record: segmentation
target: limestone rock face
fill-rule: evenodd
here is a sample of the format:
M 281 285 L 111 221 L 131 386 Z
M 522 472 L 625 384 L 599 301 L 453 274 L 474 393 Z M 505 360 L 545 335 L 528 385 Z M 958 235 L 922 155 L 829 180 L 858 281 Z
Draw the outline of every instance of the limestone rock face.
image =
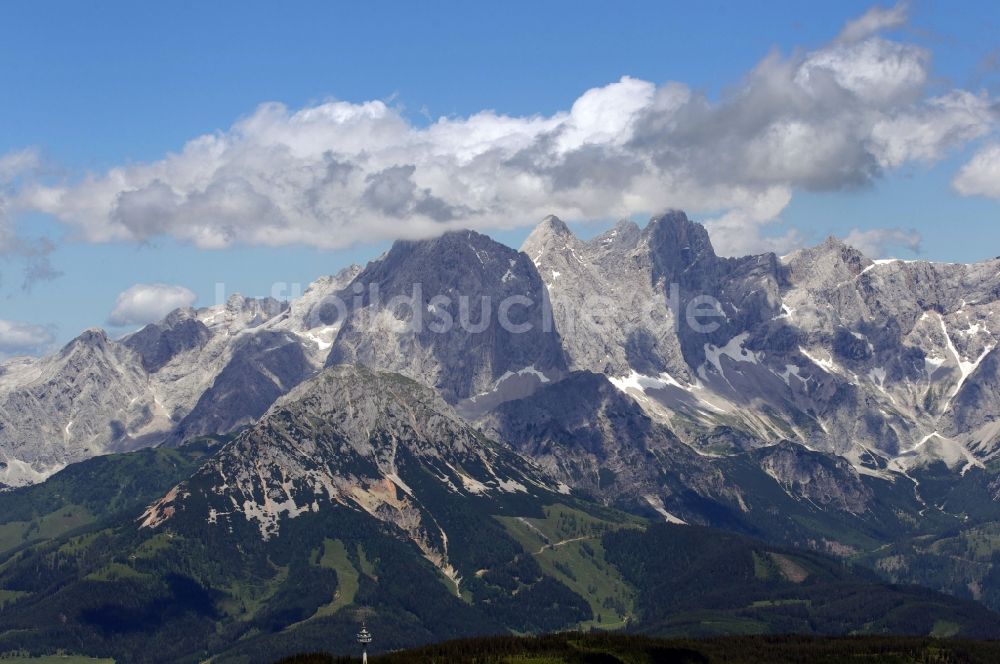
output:
M 529 257 L 476 232 L 450 232 L 436 239 L 417 242 L 397 242 L 383 258 L 370 264 L 342 295 L 347 314 L 327 359 L 327 366 L 351 362 L 403 374 L 434 388 L 450 403 L 486 397 L 499 390 L 510 377 L 531 375 L 536 385 L 560 377 L 566 368 L 562 346 L 550 320 L 544 284 Z
M 552 217 L 542 222 L 523 245 L 548 286 L 553 312 L 570 367 L 604 374 L 683 440 L 701 448 L 718 444 L 717 429 L 737 432 L 733 449 L 788 440 L 844 457 L 861 472 L 900 471 L 939 459 L 960 470 L 981 463 L 997 450 L 1000 430 L 991 414 L 998 409 L 993 353 L 1000 335 L 1000 259 L 967 266 L 895 260 L 873 261 L 835 238 L 782 258 L 769 254 L 736 258 L 716 257 L 705 229 L 677 211 L 653 219 L 642 231 L 629 221 L 588 242 L 577 240 L 565 225 Z M 688 305 L 699 298 L 712 302 L 716 312 L 713 329 L 697 329 L 688 323 Z
M 140 356 L 108 339 L 102 330 L 88 330 L 53 355 L 45 358 L 14 360 L 3 365 L 0 378 L 0 483 L 11 486 L 33 483 L 69 464 L 95 455 L 128 448 L 130 439 L 156 426 L 163 419 L 148 391 L 147 379 Z
M 536 462 L 551 476 L 567 485 L 606 502 L 660 511 L 681 492 L 690 491 L 705 498 L 739 504 L 741 496 L 739 487 L 727 481 L 724 475 L 710 460 L 679 440 L 666 426 L 651 419 L 638 403 L 613 385 L 604 375 L 582 371 L 572 373 L 560 382 L 545 387 L 529 397 L 504 403 L 481 421 L 485 430 Z
M 633 367 L 645 374 L 669 373 L 682 378 L 689 378 L 689 369 L 684 360 L 674 312 L 669 307 L 669 290 L 654 280 L 649 235 L 630 222 L 620 222 L 610 231 L 588 242 L 579 241 L 560 220 L 550 217 L 541 223 L 525 241 L 521 249 L 535 264 L 547 288 L 554 318 L 571 368 L 616 376 L 627 375 Z

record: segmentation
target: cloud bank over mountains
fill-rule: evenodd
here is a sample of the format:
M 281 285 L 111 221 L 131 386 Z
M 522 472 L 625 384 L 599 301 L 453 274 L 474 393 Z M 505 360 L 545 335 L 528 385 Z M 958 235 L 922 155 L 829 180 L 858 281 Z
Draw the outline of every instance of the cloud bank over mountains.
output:
M 835 190 L 867 185 L 885 173 L 913 163 L 932 163 L 956 148 L 990 133 L 997 124 L 997 101 L 986 94 L 956 88 L 929 95 L 930 53 L 917 45 L 888 40 L 878 33 L 906 22 L 906 7 L 875 8 L 848 24 L 833 41 L 815 50 L 767 56 L 717 100 L 681 82 L 657 84 L 629 77 L 582 94 L 567 112 L 518 118 L 486 110 L 468 117 L 442 118 L 426 126 L 411 123 L 400 110 L 381 101 L 358 103 L 331 101 L 293 111 L 279 103 L 265 103 L 224 131 L 193 138 L 179 151 L 154 162 L 124 165 L 68 183 L 27 182 L 7 200 L 8 207 L 51 214 L 87 242 L 142 241 L 165 235 L 201 248 L 222 248 L 237 244 L 276 246 L 304 243 L 332 249 L 377 240 L 426 237 L 454 228 L 498 229 L 532 224 L 549 213 L 573 220 L 607 219 L 675 207 L 704 213 L 721 253 L 736 254 L 768 249 L 789 250 L 802 242 L 796 231 L 770 238 L 766 226 L 777 219 L 796 190 Z M 960 193 L 990 193 L 975 160 L 955 182 Z

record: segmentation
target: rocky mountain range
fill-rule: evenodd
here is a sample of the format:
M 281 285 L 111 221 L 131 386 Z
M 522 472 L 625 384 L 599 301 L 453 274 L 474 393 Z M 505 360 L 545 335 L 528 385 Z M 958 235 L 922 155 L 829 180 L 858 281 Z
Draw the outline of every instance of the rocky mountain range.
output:
M 783 439 L 847 458 L 860 473 L 905 472 L 913 465 L 939 459 L 960 472 L 988 460 L 996 447 L 995 412 L 1000 260 L 968 265 L 869 259 L 835 239 L 781 258 L 769 254 L 735 259 L 716 257 L 705 229 L 679 213 L 669 213 L 641 229 L 628 221 L 589 241 L 580 241 L 557 218 L 543 220 L 518 252 L 470 231 L 421 242 L 401 242 L 365 269 L 353 267 L 312 284 L 302 297 L 289 303 L 233 296 L 225 305 L 174 312 L 164 320 L 116 341 L 90 329 L 52 357 L 9 360 L 0 374 L 0 453 L 4 458 L 3 481 L 10 486 L 34 482 L 71 462 L 101 453 L 234 430 L 253 422 L 278 398 L 321 367 L 352 362 L 401 373 L 432 387 L 467 415 L 479 418 L 510 397 L 522 397 L 575 369 L 605 375 L 690 446 L 718 445 L 720 426 L 735 430 L 734 447 L 772 444 Z M 496 322 L 498 304 L 514 295 L 531 300 L 520 321 L 530 325 L 529 333 L 510 333 Z M 710 332 L 692 328 L 685 319 L 690 305 L 709 298 L 716 304 Z M 411 301 L 415 284 L 422 302 L 415 315 Z M 445 334 L 433 329 L 441 321 L 454 322 Z M 329 304 L 336 296 L 343 311 Z
M 234 431 L 255 421 L 273 402 L 323 366 L 355 363 L 400 373 L 432 387 L 470 419 L 484 418 L 503 401 L 523 397 L 577 369 L 604 375 L 688 446 L 712 454 L 792 440 L 817 451 L 844 456 L 859 473 L 882 475 L 938 459 L 960 472 L 983 463 L 994 452 L 995 426 L 997 308 L 1000 262 L 966 266 L 897 261 L 872 261 L 835 239 L 788 256 L 716 257 L 705 229 L 676 211 L 653 220 L 644 230 L 628 221 L 589 241 L 578 240 L 558 218 L 544 219 L 517 252 L 474 232 L 451 233 L 424 242 L 401 242 L 365 269 L 354 267 L 312 284 L 302 297 L 289 303 L 233 297 L 223 306 L 176 311 L 161 322 L 114 341 L 98 330 L 88 331 L 52 357 L 9 361 L 0 372 L 0 448 L 3 483 L 14 486 L 39 480 L 67 464 L 101 453 Z M 529 332 L 511 333 L 498 324 L 498 304 L 514 296 L 530 301 L 519 322 L 528 323 Z M 692 328 L 690 307 L 712 302 L 711 330 Z M 446 334 L 434 326 L 451 322 Z
M 507 504 L 525 496 L 573 496 L 655 520 L 722 528 L 858 560 L 896 581 L 914 581 L 1000 608 L 1000 584 L 992 584 L 994 546 L 954 553 L 955 537 L 978 541 L 1000 524 L 1000 462 L 997 458 L 1000 403 L 1000 259 L 969 265 L 869 259 L 836 238 L 786 256 L 718 257 L 705 228 L 672 211 L 640 227 L 626 220 L 591 240 L 580 240 L 558 218 L 546 218 L 517 251 L 470 230 L 417 242 L 398 242 L 378 260 L 319 280 L 292 302 L 232 296 L 224 305 L 179 311 L 118 340 L 91 329 L 49 357 L 15 359 L 0 366 L 0 483 L 27 487 L 90 457 L 151 447 L 178 448 L 206 437 L 230 442 L 200 469 L 152 502 L 138 523 L 149 531 L 186 519 L 218 537 L 236 531 L 266 542 L 302 516 L 340 507 L 392 526 L 460 591 L 478 572 L 456 558 L 436 505 L 447 498 Z
M 164 320 L 114 341 L 98 330 L 89 330 L 51 357 L 11 360 L 0 367 L 0 481 L 12 487 L 37 481 L 63 466 L 97 454 L 236 430 L 252 423 L 277 399 L 323 366 L 353 363 L 401 373 L 433 388 L 470 420 L 486 417 L 502 402 L 523 397 L 575 370 L 604 375 L 685 444 L 710 455 L 788 440 L 847 459 L 857 472 L 886 477 L 938 459 L 960 473 L 991 459 L 996 447 L 998 300 L 1000 296 L 1000 260 L 968 265 L 870 259 L 835 239 L 781 258 L 769 254 L 735 259 L 716 257 L 705 229 L 675 211 L 652 221 L 644 230 L 628 221 L 589 241 L 581 241 L 557 218 L 544 219 L 517 252 L 474 232 L 449 233 L 432 241 L 400 242 L 365 269 L 355 267 L 316 282 L 291 304 L 233 296 L 225 305 L 173 312 Z M 517 310 L 531 331 L 512 333 L 497 323 L 499 303 L 516 295 L 531 303 Z M 714 308 L 706 330 L 689 325 L 689 314 L 695 306 Z M 447 334 L 434 330 L 449 321 Z
M 925 498 L 920 483 L 929 472 L 954 488 L 989 483 L 998 445 L 1000 259 L 969 265 L 870 259 L 836 239 L 784 256 L 718 257 L 704 227 L 672 211 L 641 227 L 625 220 L 592 240 L 579 240 L 562 221 L 549 216 L 516 251 L 470 230 L 419 242 L 398 242 L 378 260 L 317 281 L 291 303 L 233 296 L 221 306 L 173 311 L 167 318 L 117 340 L 91 329 L 49 357 L 16 359 L 0 365 L 0 482 L 12 487 L 38 482 L 65 466 L 96 455 L 223 435 L 259 426 L 270 408 L 327 367 L 360 366 L 397 373 L 431 389 L 463 420 L 538 464 L 555 481 L 611 504 L 674 521 L 729 526 L 840 552 L 866 550 L 842 529 L 804 528 L 801 519 L 763 519 L 761 513 L 817 510 L 851 532 L 875 528 L 877 542 L 907 530 L 906 520 L 928 521 L 928 510 L 949 524 L 966 516 Z
M 770 255 L 731 259 L 715 257 L 705 229 L 676 212 L 651 223 L 642 231 L 627 221 L 589 242 L 578 241 L 557 220 L 546 220 L 523 246 L 547 276 L 554 314 L 573 368 L 602 372 L 693 445 L 715 439 L 703 433 L 726 425 L 749 433 L 749 445 L 772 444 L 781 438 L 847 458 L 859 472 L 879 474 L 887 465 L 900 472 L 930 460 L 940 460 L 960 472 L 991 458 L 996 438 L 988 397 L 994 380 L 990 357 L 997 344 L 1000 260 L 971 265 L 949 265 L 912 261 L 872 261 L 836 239 L 782 258 Z M 708 333 L 693 329 L 664 308 L 671 283 L 676 285 L 680 310 L 693 298 L 706 294 L 719 303 L 718 328 Z M 576 313 L 595 295 L 606 295 L 616 303 L 593 321 Z
M 351 267 L 336 276 L 317 280 L 293 303 L 233 296 L 224 304 L 197 310 L 185 309 L 172 312 L 164 320 L 114 341 L 101 330 L 88 330 L 50 357 L 13 359 L 0 367 L 0 484 L 16 486 L 37 482 L 67 465 L 101 454 L 185 440 L 198 435 L 225 433 L 254 422 L 278 398 L 322 366 L 335 331 L 320 322 L 316 309 L 327 295 L 343 288 L 358 271 Z

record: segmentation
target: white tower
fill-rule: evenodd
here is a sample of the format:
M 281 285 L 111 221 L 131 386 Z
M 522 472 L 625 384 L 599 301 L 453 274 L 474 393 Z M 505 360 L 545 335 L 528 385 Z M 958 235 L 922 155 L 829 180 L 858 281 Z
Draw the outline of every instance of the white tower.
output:
M 362 660 L 363 664 L 367 664 L 367 646 L 371 643 L 373 638 L 372 635 L 363 624 L 361 631 L 357 635 L 357 642 L 362 645 L 363 651 L 363 658 Z

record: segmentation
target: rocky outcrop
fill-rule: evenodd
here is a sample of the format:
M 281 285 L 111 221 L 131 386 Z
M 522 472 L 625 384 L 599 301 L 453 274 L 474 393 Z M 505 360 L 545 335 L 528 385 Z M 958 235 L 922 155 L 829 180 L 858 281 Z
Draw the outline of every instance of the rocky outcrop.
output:
M 811 452 L 799 445 L 785 441 L 774 446 L 759 450 L 754 454 L 763 470 L 793 497 L 807 501 L 823 509 L 833 509 L 854 514 L 862 514 L 868 507 L 873 497 L 873 491 L 864 484 L 853 468 L 843 459 Z
M 741 504 L 740 488 L 729 481 L 711 461 L 680 441 L 666 426 L 651 419 L 636 402 L 613 385 L 604 375 L 587 372 L 574 372 L 560 382 L 543 388 L 532 396 L 503 404 L 480 422 L 486 431 L 535 461 L 552 477 L 605 503 L 621 505 L 680 520 L 665 510 L 679 493 L 690 492 L 709 500 Z
M 178 425 L 171 437 L 175 442 L 182 442 L 198 436 L 227 433 L 252 423 L 259 417 L 280 397 L 296 386 L 315 371 L 298 338 L 289 333 L 270 330 L 262 330 L 256 333 L 242 336 L 233 343 L 230 360 L 216 377 L 211 387 L 206 390 L 193 408 Z
M 197 318 L 192 309 L 182 309 L 171 313 L 161 323 L 148 325 L 123 340 L 123 345 L 135 351 L 141 357 L 143 368 L 149 373 L 155 373 L 177 355 L 186 351 L 203 347 L 213 335 L 207 326 Z
M 548 291 L 554 319 L 571 369 L 589 371 L 613 376 L 626 375 L 632 370 L 654 375 L 666 372 L 683 379 L 690 376 L 677 333 L 678 322 L 669 302 L 669 291 L 653 281 L 648 235 L 631 222 L 621 221 L 611 230 L 588 242 L 579 241 L 560 219 L 550 217 L 541 223 L 525 241 L 521 249 L 535 263 Z

